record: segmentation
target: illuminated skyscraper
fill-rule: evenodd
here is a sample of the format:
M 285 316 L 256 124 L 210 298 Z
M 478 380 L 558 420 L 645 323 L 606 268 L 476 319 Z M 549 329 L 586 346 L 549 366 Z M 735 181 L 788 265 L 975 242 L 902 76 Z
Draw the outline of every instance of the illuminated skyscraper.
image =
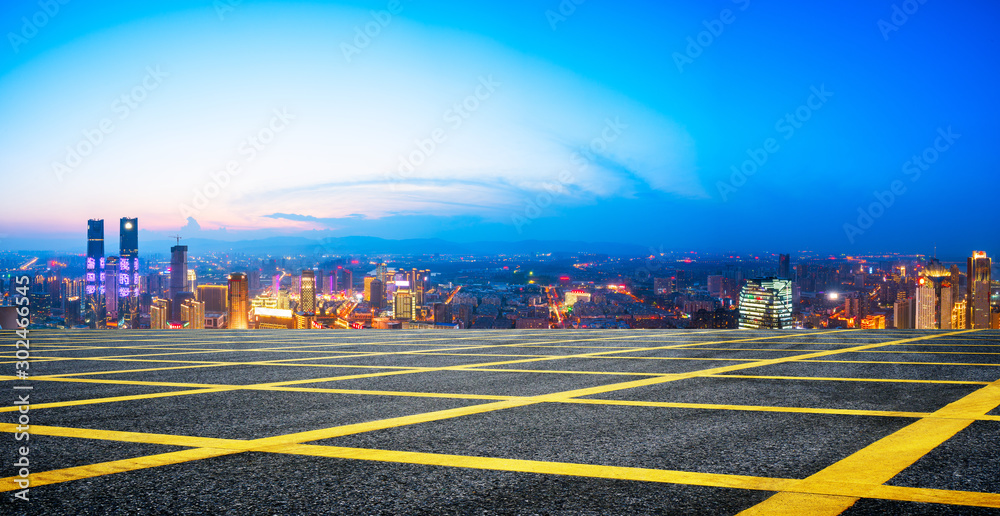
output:
M 965 300 L 954 303 L 951 315 L 951 329 L 963 329 L 966 327 L 965 320 L 967 310 L 967 306 Z
M 205 303 L 192 299 L 186 299 L 181 306 L 181 320 L 186 323 L 184 327 L 190 329 L 205 329 Z
M 169 311 L 170 301 L 165 299 L 158 299 L 153 299 L 150 311 L 150 328 L 156 330 L 168 329 Z
M 242 273 L 232 273 L 229 277 L 228 285 L 229 289 L 228 304 L 228 329 L 248 329 L 248 315 L 249 309 L 248 286 L 246 275 Z
M 363 279 L 363 301 L 371 303 L 371 283 L 377 278 L 370 276 L 365 276 Z
M 120 250 L 118 266 L 117 297 L 118 297 L 119 327 L 126 328 L 133 328 L 137 327 L 139 311 L 139 275 L 140 271 L 138 253 L 138 223 L 136 218 L 122 217 L 120 221 Z
M 119 299 L 117 293 L 117 284 L 119 273 L 119 256 L 109 256 L 105 258 L 105 266 L 104 270 L 106 287 L 105 304 L 105 324 L 109 327 L 118 327 L 119 313 L 118 307 Z
M 739 312 L 739 329 L 787 329 L 792 328 L 792 294 L 791 281 L 772 277 L 773 278 L 753 279 L 747 281 L 740 293 Z
M 185 291 L 185 285 L 187 278 L 187 256 L 188 246 L 176 245 L 171 248 L 170 284 L 168 296 L 171 302 L 171 312 L 169 316 L 170 320 L 180 320 L 180 303 L 176 301 L 178 294 Z
M 394 303 L 394 309 L 395 319 L 400 320 L 410 320 L 414 318 L 414 309 L 413 298 L 409 290 L 405 289 L 395 292 Z
M 972 256 L 967 261 L 967 287 L 966 300 L 967 304 L 966 327 L 970 329 L 990 329 L 990 303 L 991 259 L 987 257 L 985 252 L 979 251 L 974 251 Z
M 199 285 L 197 291 L 197 299 L 205 304 L 205 311 L 212 313 L 222 313 L 227 311 L 228 305 L 228 287 L 225 285 Z
M 301 276 L 299 292 L 300 300 L 300 311 L 307 312 L 316 312 L 316 281 L 315 272 L 310 269 L 306 269 L 301 272 Z
M 103 219 L 90 219 L 88 223 L 88 237 L 87 254 L 85 268 L 85 289 L 84 308 L 87 324 L 92 328 L 104 327 L 105 303 L 104 298 L 105 290 L 104 225 Z
M 384 285 L 386 284 L 387 268 L 387 264 L 381 261 L 376 268 L 376 278 Z
M 915 329 L 938 329 L 936 315 L 937 295 L 936 297 L 934 282 L 925 277 L 921 277 L 918 281 L 918 286 L 916 295 L 915 324 Z

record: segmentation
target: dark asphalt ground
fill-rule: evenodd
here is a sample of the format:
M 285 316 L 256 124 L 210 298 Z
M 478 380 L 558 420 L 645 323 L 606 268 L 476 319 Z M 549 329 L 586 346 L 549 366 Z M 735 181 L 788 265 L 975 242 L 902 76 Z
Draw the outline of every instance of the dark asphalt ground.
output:
M 663 331 L 167 331 L 32 331 L 30 379 L 14 379 L 14 334 L 1 331 L 0 385 L 10 397 L 30 391 L 32 486 L 29 503 L 13 498 L 18 448 L 26 443 L 14 440 L 17 407 L 2 408 L 4 497 L 1 514 L 735 514 L 759 506 L 763 514 L 775 513 L 767 501 L 784 486 L 810 494 L 815 488 L 799 482 L 868 449 L 887 459 L 920 449 L 883 484 L 876 482 L 842 514 L 1000 514 L 1000 385 L 986 386 L 1000 379 L 1000 332 L 848 331 L 835 332 Z M 947 406 L 966 407 L 973 398 L 980 404 L 943 417 L 965 421 L 963 429 L 928 446 L 922 436 L 893 448 L 883 439 Z M 820 487 L 853 502 L 851 487 L 823 480 Z M 872 464 L 855 464 L 847 482 L 863 483 Z

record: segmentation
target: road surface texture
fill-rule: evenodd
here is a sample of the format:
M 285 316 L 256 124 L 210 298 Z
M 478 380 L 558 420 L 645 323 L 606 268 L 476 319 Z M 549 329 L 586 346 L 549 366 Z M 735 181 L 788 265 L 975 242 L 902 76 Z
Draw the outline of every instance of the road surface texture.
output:
M 628 331 L 59 331 L 31 330 L 28 377 L 17 378 L 14 332 L 0 332 L 2 386 L 12 403 L 1 405 L 0 429 L 5 433 L 2 514 L 785 514 L 794 515 L 925 514 L 1000 514 L 1000 331 Z M 29 487 L 25 492 L 15 464 L 29 447 Z M 30 418 L 30 428 L 18 430 L 20 416 Z M 27 429 L 28 440 L 14 439 Z

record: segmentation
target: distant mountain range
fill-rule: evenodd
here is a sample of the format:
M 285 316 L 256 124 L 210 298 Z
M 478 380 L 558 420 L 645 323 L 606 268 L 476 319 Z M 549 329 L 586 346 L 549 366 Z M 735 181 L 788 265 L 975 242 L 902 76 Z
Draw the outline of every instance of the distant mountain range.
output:
M 571 253 L 607 254 L 614 256 L 641 256 L 649 253 L 650 249 L 641 245 L 605 242 L 589 242 L 558 240 L 547 241 L 529 240 L 510 242 L 497 241 L 455 242 L 439 239 L 413 239 L 393 240 L 374 237 L 357 236 L 314 239 L 298 236 L 282 236 L 257 239 L 230 241 L 200 238 L 181 239 L 180 244 L 189 246 L 189 253 L 194 254 L 209 252 L 235 252 L 252 254 L 297 255 L 301 254 L 360 255 L 377 255 L 382 254 L 405 255 L 522 255 L 537 253 Z M 0 242 L 0 247 L 7 250 L 55 251 L 61 253 L 84 254 L 86 241 L 82 239 L 48 239 L 26 240 L 17 239 Z M 174 240 L 161 238 L 144 240 L 140 234 L 140 254 L 168 254 L 170 247 L 177 244 Z M 113 237 L 105 242 L 107 254 L 113 253 L 118 239 Z
M 647 248 L 637 245 L 605 242 L 553 241 L 528 240 L 513 242 L 487 241 L 461 243 L 438 239 L 414 239 L 392 240 L 373 237 L 354 236 L 318 239 L 299 237 L 278 237 L 230 242 L 206 239 L 181 240 L 181 244 L 188 245 L 190 253 L 227 251 L 260 254 L 327 254 L 342 255 L 355 254 L 372 255 L 383 254 L 406 255 L 484 255 L 550 253 L 590 253 L 620 256 L 637 256 L 648 252 Z M 162 248 L 166 253 L 174 243 L 167 241 L 149 241 L 146 248 Z

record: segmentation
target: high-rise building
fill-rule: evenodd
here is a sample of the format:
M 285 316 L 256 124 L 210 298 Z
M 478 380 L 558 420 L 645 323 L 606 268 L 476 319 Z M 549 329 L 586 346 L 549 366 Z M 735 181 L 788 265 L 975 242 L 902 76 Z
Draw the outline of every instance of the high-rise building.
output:
M 104 296 L 106 291 L 105 280 L 106 276 L 104 250 L 104 219 L 90 219 L 88 223 L 88 239 L 85 269 L 85 295 L 84 302 L 85 318 L 88 325 L 92 328 L 104 327 L 105 319 L 105 305 Z
M 964 300 L 954 303 L 951 314 L 951 329 L 963 329 L 966 327 L 965 320 L 967 309 L 967 304 Z
M 169 317 L 172 320 L 180 320 L 180 303 L 176 302 L 178 294 L 185 291 L 185 284 L 187 280 L 187 255 L 188 247 L 183 245 L 176 245 L 171 248 L 171 255 L 170 278 L 168 296 L 171 302 L 171 313 Z
M 205 304 L 205 311 L 209 313 L 219 313 L 226 312 L 228 308 L 228 285 L 199 285 L 197 291 L 197 299 Z
M 304 269 L 301 273 L 299 292 L 300 302 L 300 311 L 307 312 L 316 312 L 316 279 L 315 272 L 310 269 Z
M 904 298 L 895 302 L 894 307 L 894 327 L 897 329 L 914 329 L 914 304 L 913 299 Z
M 120 246 L 117 288 L 118 299 L 119 327 L 128 328 L 134 328 L 138 326 L 139 306 L 139 285 L 140 267 L 138 253 L 138 223 L 137 218 L 122 217 L 120 221 Z
M 109 256 L 105 258 L 105 265 L 104 272 L 107 289 L 104 297 L 105 303 L 105 325 L 109 327 L 118 327 L 118 304 L 117 285 L 119 274 L 119 256 Z
M 421 270 L 416 273 L 414 280 L 414 286 L 413 286 L 415 307 L 424 306 L 425 302 L 424 300 L 425 284 L 430 275 L 430 270 Z
M 383 309 L 386 305 L 386 294 L 383 282 L 376 278 L 370 282 L 370 288 L 369 292 L 370 296 L 369 302 L 374 309 Z
M 966 300 L 967 304 L 966 329 L 988 329 L 990 325 L 990 317 L 991 259 L 987 257 L 985 252 L 979 251 L 974 251 L 972 256 L 967 261 L 967 285 Z
M 205 329 L 205 303 L 192 299 L 186 299 L 181 307 L 181 320 L 185 323 L 184 327 L 190 329 Z
M 248 329 L 248 316 L 249 308 L 248 285 L 246 274 L 237 272 L 230 274 L 228 284 L 228 315 L 227 317 L 229 329 Z
M 720 275 L 708 275 L 707 278 L 707 289 L 710 296 L 718 298 L 718 297 L 722 297 L 723 285 L 724 276 Z
M 248 282 L 248 287 L 249 291 L 252 296 L 258 295 L 262 290 L 261 279 L 261 273 L 260 269 L 252 269 L 247 272 Z
M 340 288 L 345 291 L 345 295 L 351 296 L 353 292 L 353 274 L 351 270 L 345 268 L 341 270 L 343 279 Z
M 188 269 L 187 273 L 187 277 L 185 283 L 185 291 L 192 292 L 196 292 L 198 284 L 196 271 Z M 249 286 L 249 280 L 248 283 Z
M 387 279 L 387 263 L 381 262 L 377 265 L 376 272 L 376 278 L 385 286 Z
M 371 283 L 377 279 L 372 276 L 365 276 L 363 279 L 363 301 L 371 303 Z
M 394 309 L 395 319 L 400 320 L 410 320 L 414 318 L 414 310 L 413 297 L 408 289 L 397 290 L 394 299 Z
M 952 296 L 953 290 L 949 280 L 945 280 L 942 284 L 938 299 L 937 312 L 936 316 L 939 322 L 940 329 L 953 329 L 952 322 L 952 315 L 954 304 Z
M 152 305 L 150 309 L 150 328 L 160 330 L 169 328 L 168 324 L 170 308 L 170 300 L 157 298 L 152 301 Z
M 772 277 L 771 278 L 749 279 L 740 292 L 739 307 L 739 329 L 787 329 L 792 328 L 792 294 L 791 281 Z
M 66 328 L 71 328 L 80 324 L 81 324 L 81 297 L 73 296 L 64 299 L 64 320 Z
M 950 280 L 952 291 L 952 300 L 956 303 L 963 300 L 963 296 L 960 287 L 961 274 L 957 264 L 953 264 L 950 268 Z
M 915 321 L 915 329 L 938 329 L 936 317 L 937 299 L 934 286 L 934 282 L 925 277 L 920 277 L 918 281 L 918 285 L 916 296 Z
M 327 292 L 326 286 L 324 281 L 325 277 L 324 271 L 320 269 L 315 271 L 315 276 L 316 294 L 319 295 Z
M 791 279 L 790 256 L 787 254 L 779 254 L 778 275 L 778 279 L 784 279 L 789 280 Z
M 669 277 L 655 277 L 653 281 L 654 295 L 667 295 L 675 291 L 674 284 L 674 276 Z

